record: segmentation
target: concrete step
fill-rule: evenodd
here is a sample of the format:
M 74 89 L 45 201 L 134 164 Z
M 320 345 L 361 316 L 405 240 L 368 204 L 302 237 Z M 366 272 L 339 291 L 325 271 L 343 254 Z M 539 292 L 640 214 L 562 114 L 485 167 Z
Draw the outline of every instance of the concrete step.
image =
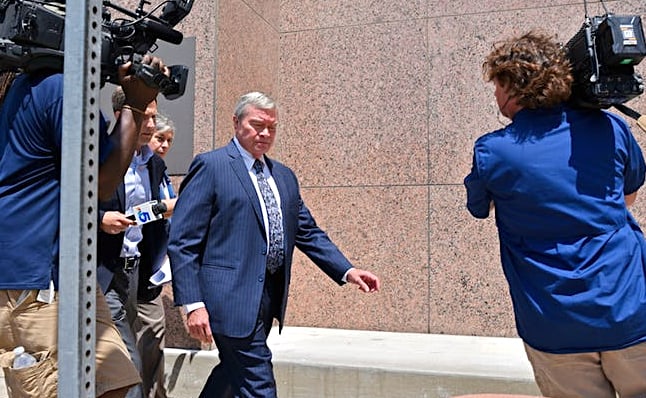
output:
M 393 398 L 397 397 L 444 398 L 475 393 L 540 395 L 536 385 L 520 339 L 508 338 L 421 334 L 293 327 L 286 327 L 280 336 L 275 327 L 267 341 L 274 355 L 274 362 L 279 398 Z M 197 397 L 213 366 L 218 363 L 217 350 L 207 351 L 166 348 L 165 353 L 168 392 L 170 398 L 182 398 Z M 3 384 L 0 388 L 0 398 L 7 398 Z
M 508 338 L 439 335 L 291 327 L 286 327 L 280 336 L 274 328 L 268 342 L 274 355 L 274 365 L 280 398 L 421 397 L 435 397 L 442 398 L 475 393 L 492 393 L 540 395 L 520 339 Z M 217 351 L 193 351 L 166 349 L 166 358 L 169 395 L 173 398 L 193 397 L 198 395 L 213 366 L 218 363 Z

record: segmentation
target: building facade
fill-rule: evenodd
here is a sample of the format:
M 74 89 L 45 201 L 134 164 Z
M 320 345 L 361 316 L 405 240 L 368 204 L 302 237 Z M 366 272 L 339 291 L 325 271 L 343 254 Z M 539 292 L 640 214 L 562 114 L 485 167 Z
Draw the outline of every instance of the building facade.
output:
M 509 122 L 499 114 L 491 85 L 483 80 L 481 66 L 495 41 L 536 28 L 567 42 L 584 23 L 584 4 L 577 0 L 499 0 L 467 1 L 407 0 L 393 1 L 347 0 L 197 0 L 190 15 L 176 27 L 186 35 L 196 37 L 195 97 L 193 142 L 195 154 L 226 144 L 232 138 L 232 110 L 238 96 L 247 91 L 265 91 L 278 100 L 280 124 L 276 144 L 270 155 L 292 167 L 301 179 L 302 195 L 317 220 L 355 265 L 373 271 L 382 278 L 382 291 L 375 295 L 362 295 L 349 286 L 340 289 L 300 253 L 296 254 L 287 321 L 287 325 L 408 332 L 492 336 L 516 336 L 511 305 L 500 263 L 494 218 L 476 221 L 466 212 L 463 180 L 470 168 L 474 139 Z M 605 14 L 604 5 L 612 13 L 646 15 L 646 3 L 640 0 L 587 1 L 589 16 Z M 178 310 L 169 307 L 169 346 L 190 346 L 196 344 L 184 335 Z M 633 209 L 637 218 L 646 226 L 646 204 L 639 200 Z M 626 104 L 636 109 L 646 111 L 644 95 Z M 646 134 L 633 124 L 638 142 L 646 144 Z M 645 74 L 646 62 L 636 68 Z M 173 303 L 167 288 L 167 303 Z

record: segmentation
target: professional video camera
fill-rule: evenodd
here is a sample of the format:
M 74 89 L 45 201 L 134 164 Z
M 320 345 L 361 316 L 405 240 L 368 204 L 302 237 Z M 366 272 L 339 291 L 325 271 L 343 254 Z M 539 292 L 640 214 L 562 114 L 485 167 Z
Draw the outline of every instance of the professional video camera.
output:
M 170 66 L 170 77 L 156 71 L 152 67 L 140 63 L 144 55 L 157 49 L 156 43 L 157 39 L 179 45 L 183 39 L 182 33 L 172 28 L 191 11 L 193 0 L 167 0 L 149 12 L 143 11 L 143 6 L 149 3 L 145 0 L 141 0 L 135 11 L 130 11 L 108 1 L 104 0 L 102 13 L 101 62 L 101 85 L 107 83 L 118 83 L 118 67 L 129 61 L 133 62 L 132 72 L 146 81 L 148 85 L 159 88 L 161 93 L 168 99 L 178 98 L 184 93 L 188 75 L 188 68 L 183 65 Z M 65 2 L 30 0 L 0 0 L 0 69 L 33 72 L 46 69 L 63 71 L 64 42 Z M 127 17 L 111 19 L 110 9 L 115 10 Z M 152 14 L 164 4 L 160 15 L 157 17 Z
M 567 54 L 571 64 L 574 78 L 571 101 L 574 105 L 596 108 L 606 108 L 619 105 L 643 93 L 644 89 L 643 78 L 635 71 L 634 66 L 640 63 L 646 54 L 646 44 L 640 16 L 636 15 L 615 15 L 606 11 L 606 15 L 590 18 L 587 14 L 587 3 L 583 1 L 586 8 L 585 22 L 582 27 L 566 45 Z

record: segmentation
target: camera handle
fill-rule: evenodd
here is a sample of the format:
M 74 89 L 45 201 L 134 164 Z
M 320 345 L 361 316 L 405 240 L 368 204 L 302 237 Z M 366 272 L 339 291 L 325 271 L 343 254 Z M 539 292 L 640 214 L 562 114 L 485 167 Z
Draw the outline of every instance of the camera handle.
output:
M 131 69 L 137 77 L 141 78 L 148 86 L 160 89 L 160 91 L 167 99 L 172 100 L 179 98 L 184 94 L 186 86 L 188 73 L 188 68 L 183 65 L 176 65 L 168 66 L 170 72 L 170 76 L 167 76 L 158 70 L 146 64 L 134 63 Z
M 141 79 L 150 87 L 157 88 L 163 92 L 170 83 L 170 79 L 165 75 L 158 70 L 146 64 L 137 63 L 133 63 L 133 65 L 131 68 L 131 72 L 134 72 L 134 75 Z
M 614 107 L 621 112 L 630 117 L 636 120 L 638 126 L 646 133 L 646 116 L 642 115 L 636 111 L 622 104 L 615 104 Z

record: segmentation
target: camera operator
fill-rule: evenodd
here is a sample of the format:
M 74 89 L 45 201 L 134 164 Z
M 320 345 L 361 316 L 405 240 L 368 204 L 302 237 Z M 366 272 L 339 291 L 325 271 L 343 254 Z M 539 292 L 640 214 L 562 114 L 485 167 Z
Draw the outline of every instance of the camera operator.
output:
M 42 354 L 38 363 L 31 368 L 15 372 L 3 362 L 10 397 L 57 397 L 57 349 L 59 221 L 63 95 L 63 74 L 54 71 L 29 74 L 4 72 L 0 96 L 3 101 L 0 114 L 0 206 L 6 214 L 0 219 L 0 246 L 3 252 L 0 261 L 0 352 L 6 351 L 10 354 L 14 347 L 22 345 L 27 352 Z M 147 104 L 156 98 L 158 89 L 147 86 L 141 79 L 127 73 L 132 64 L 128 63 L 119 67 L 119 80 L 127 98 L 112 133 L 108 135 L 105 119 L 100 117 L 99 186 L 99 199 L 108 199 L 123 179 L 139 140 L 140 127 Z M 130 386 L 141 382 L 138 373 L 118 332 L 110 318 L 110 313 L 101 290 L 96 288 L 96 397 L 123 397 Z M 159 58 L 145 56 L 141 62 L 167 75 L 167 69 Z M 40 390 L 30 390 L 29 379 L 39 381 Z M 62 270 L 73 265 L 61 264 Z
M 574 108 L 568 105 L 573 78 L 566 55 L 560 46 L 543 33 L 530 32 L 521 36 L 503 41 L 488 55 L 483 65 L 485 77 L 494 84 L 496 100 L 501 113 L 513 121 L 504 128 L 484 135 L 475 142 L 472 171 L 465 179 L 468 209 L 474 217 L 485 218 L 495 209 L 503 270 L 509 284 L 518 334 L 523 340 L 538 385 L 543 395 L 553 397 L 646 397 L 646 241 L 629 209 L 644 181 L 646 168 L 642 153 L 626 122 L 615 114 L 599 109 Z

